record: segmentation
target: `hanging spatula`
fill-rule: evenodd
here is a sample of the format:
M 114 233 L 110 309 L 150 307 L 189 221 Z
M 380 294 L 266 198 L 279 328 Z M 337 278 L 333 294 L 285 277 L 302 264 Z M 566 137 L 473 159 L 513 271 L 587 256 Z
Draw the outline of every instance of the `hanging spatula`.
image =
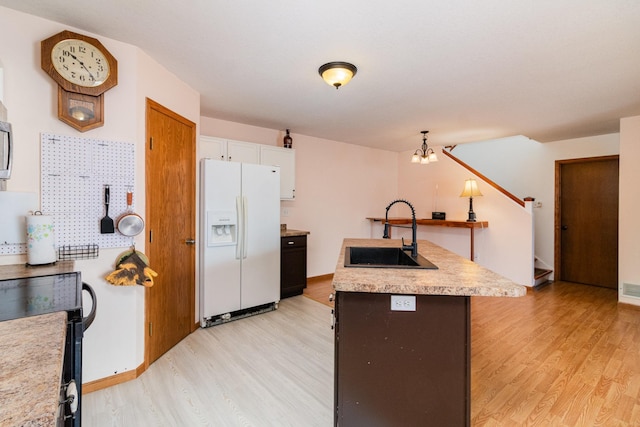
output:
M 110 186 L 105 184 L 104 193 L 105 215 L 100 222 L 100 233 L 104 234 L 115 233 L 114 220 L 108 216 L 109 205 L 110 197 Z

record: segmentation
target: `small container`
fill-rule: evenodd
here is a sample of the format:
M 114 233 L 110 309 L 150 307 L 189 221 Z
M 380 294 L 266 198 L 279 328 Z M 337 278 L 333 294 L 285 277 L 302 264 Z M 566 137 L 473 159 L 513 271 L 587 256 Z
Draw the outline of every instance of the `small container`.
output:
M 283 139 L 283 144 L 285 148 L 292 148 L 292 138 L 290 135 L 290 130 L 288 129 L 286 129 L 286 134 Z

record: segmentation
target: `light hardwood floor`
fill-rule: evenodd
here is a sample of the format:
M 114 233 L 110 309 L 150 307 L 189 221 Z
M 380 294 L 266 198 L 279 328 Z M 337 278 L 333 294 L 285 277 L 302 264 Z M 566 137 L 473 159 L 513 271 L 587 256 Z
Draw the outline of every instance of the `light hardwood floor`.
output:
M 521 298 L 496 298 L 478 297 L 472 299 L 472 426 L 640 426 L 640 309 L 617 304 L 615 290 L 567 283 L 556 283 Z M 315 283 L 307 294 L 319 300 L 322 304 L 303 296 L 283 300 L 277 311 L 196 331 L 162 357 L 136 380 L 83 396 L 83 424 L 89 426 L 331 426 L 333 398 L 333 334 L 330 328 L 329 281 Z
M 332 425 L 333 381 L 333 332 L 330 328 L 330 308 L 303 296 L 282 300 L 278 310 L 195 331 L 155 362 L 137 379 L 83 396 L 82 418 L 83 426 L 143 427 L 150 426 L 316 426 L 320 427 Z

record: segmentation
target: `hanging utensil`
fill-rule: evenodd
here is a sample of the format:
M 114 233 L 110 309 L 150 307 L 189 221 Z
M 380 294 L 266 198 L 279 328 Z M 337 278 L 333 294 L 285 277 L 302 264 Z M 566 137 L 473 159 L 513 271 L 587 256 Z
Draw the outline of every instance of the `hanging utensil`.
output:
M 128 190 L 126 195 L 127 199 L 127 212 L 118 219 L 117 226 L 118 231 L 122 234 L 126 236 L 135 236 L 141 233 L 144 227 L 144 222 L 142 218 L 137 214 L 133 212 L 132 206 L 133 198 L 133 194 L 131 190 Z
M 105 215 L 100 222 L 100 234 L 107 234 L 115 232 L 114 227 L 114 223 L 113 219 L 108 216 L 109 205 L 110 197 L 110 186 L 105 184 L 104 189 L 104 195 Z

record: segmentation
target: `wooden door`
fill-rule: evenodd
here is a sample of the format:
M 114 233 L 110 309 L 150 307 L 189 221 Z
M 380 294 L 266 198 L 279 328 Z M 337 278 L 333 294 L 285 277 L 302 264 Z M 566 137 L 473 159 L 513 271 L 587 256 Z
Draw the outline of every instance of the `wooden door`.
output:
M 581 159 L 556 162 L 556 246 L 556 271 L 558 280 L 567 281 L 618 289 L 618 168 L 619 160 L 617 155 L 590 159 Z
M 146 184 L 147 252 L 152 267 L 158 274 L 154 286 L 145 291 L 147 332 L 145 365 L 148 366 L 195 329 L 195 230 L 196 128 L 194 123 L 152 101 L 147 98 L 146 119 L 147 144 L 146 157 Z

